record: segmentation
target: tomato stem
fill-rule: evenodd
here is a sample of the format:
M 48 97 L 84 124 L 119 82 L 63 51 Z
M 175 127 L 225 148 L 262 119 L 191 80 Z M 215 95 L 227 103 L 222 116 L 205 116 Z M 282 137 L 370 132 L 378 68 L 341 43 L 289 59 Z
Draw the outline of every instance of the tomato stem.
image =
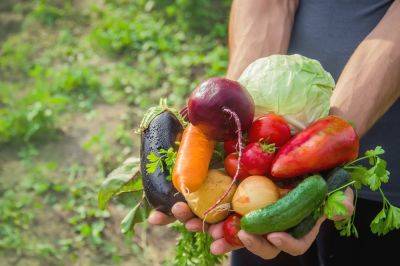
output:
M 274 143 L 269 144 L 267 141 L 261 141 L 260 144 L 261 148 L 264 153 L 274 153 L 276 151 L 276 147 Z
M 237 140 L 238 138 L 237 145 L 238 158 L 236 172 L 231 183 L 228 188 L 224 193 L 216 202 L 216 203 L 211 206 L 204 214 L 205 216 L 217 207 L 227 195 L 228 195 L 236 181 L 239 175 L 242 156 L 243 147 L 242 138 L 243 138 L 241 129 L 241 125 L 240 120 L 237 114 L 228 108 L 224 107 L 223 106 L 222 111 L 230 115 L 230 118 L 233 118 L 235 122 L 237 129 Z

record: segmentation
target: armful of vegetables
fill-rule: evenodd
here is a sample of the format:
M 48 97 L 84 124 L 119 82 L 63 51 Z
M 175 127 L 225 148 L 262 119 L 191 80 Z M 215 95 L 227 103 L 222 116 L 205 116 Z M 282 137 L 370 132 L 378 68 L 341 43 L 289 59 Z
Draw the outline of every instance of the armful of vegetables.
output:
M 130 192 L 135 204 L 121 224 L 123 232 L 132 231 L 134 224 L 145 220 L 151 208 L 170 214 L 172 205 L 179 201 L 186 201 L 194 214 L 207 223 L 224 222 L 224 236 L 227 242 L 235 246 L 242 246 L 236 235 L 240 228 L 251 233 L 262 235 L 278 231 L 287 231 L 298 239 L 308 233 L 321 215 L 326 215 L 329 219 L 346 214 L 343 189 L 350 186 L 356 191 L 355 206 L 357 199 L 357 191 L 363 186 L 382 193 L 383 209 L 371 223 L 371 232 L 381 235 L 400 228 L 400 209 L 392 205 L 385 196 L 381 184 L 389 181 L 389 173 L 386 169 L 386 162 L 379 156 L 385 152 L 379 146 L 359 158 L 359 138 L 351 125 L 340 117 L 328 116 L 329 101 L 334 85 L 333 79 L 317 61 L 297 55 L 289 56 L 278 55 L 257 60 L 244 71 L 238 82 L 222 78 L 212 78 L 200 84 L 189 97 L 188 106 L 184 110 L 186 121 L 174 110 L 170 108 L 162 101 L 158 107 L 151 108 L 142 121 L 140 128 L 141 138 L 140 159 L 129 160 L 110 174 L 101 187 L 99 194 L 99 206 L 104 209 L 111 197 Z M 221 257 L 212 256 L 208 250 L 212 239 L 203 233 L 189 233 L 183 226 L 174 225 L 181 234 L 174 263 L 179 264 L 181 260 L 201 258 L 204 265 L 215 265 L 221 261 Z M 358 235 L 354 223 L 355 211 L 352 216 L 334 224 L 343 236 Z M 214 161 L 223 161 L 225 169 L 211 169 Z M 220 142 L 224 142 L 224 152 L 217 151 Z M 369 167 L 357 164 L 362 160 L 368 160 Z M 254 120 L 254 113 L 263 114 Z

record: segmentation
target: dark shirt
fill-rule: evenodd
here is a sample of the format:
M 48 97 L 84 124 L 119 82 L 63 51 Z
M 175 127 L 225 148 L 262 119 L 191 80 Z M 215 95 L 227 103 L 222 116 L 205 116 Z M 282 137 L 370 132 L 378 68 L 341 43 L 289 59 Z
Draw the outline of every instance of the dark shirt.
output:
M 297 53 L 318 60 L 326 70 L 330 72 L 336 81 L 351 55 L 359 44 L 374 28 L 379 22 L 393 1 L 385 0 L 300 0 L 292 32 L 288 53 L 292 54 Z M 391 201 L 399 206 L 400 201 L 400 105 L 398 100 L 361 140 L 361 153 L 378 145 L 382 145 L 386 152 L 383 157 L 387 160 L 390 173 L 390 183 L 384 186 L 385 191 Z M 369 199 L 380 200 L 379 194 L 363 190 L 360 196 Z

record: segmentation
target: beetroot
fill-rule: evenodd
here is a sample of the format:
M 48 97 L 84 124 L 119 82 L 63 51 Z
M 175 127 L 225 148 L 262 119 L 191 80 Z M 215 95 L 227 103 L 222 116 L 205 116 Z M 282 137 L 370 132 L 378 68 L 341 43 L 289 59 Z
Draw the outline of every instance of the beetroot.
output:
M 237 130 L 245 131 L 250 127 L 253 121 L 255 109 L 254 102 L 252 98 L 245 88 L 241 86 L 238 82 L 223 78 L 211 78 L 202 83 L 194 90 L 189 99 L 188 104 L 188 117 L 190 122 L 201 129 L 209 138 L 219 141 L 223 141 L 233 139 L 237 136 Z M 235 115 L 239 119 L 241 128 L 238 128 L 239 124 L 235 122 Z

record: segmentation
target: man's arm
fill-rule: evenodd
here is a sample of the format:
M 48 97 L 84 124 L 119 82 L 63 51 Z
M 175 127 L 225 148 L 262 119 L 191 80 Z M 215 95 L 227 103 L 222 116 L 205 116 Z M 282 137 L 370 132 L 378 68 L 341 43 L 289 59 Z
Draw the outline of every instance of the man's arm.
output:
M 229 27 L 229 64 L 227 74 L 227 78 L 236 80 L 245 68 L 256 59 L 274 54 L 286 54 L 288 47 L 295 14 L 298 4 L 298 0 L 234 0 L 231 9 Z
M 400 1 L 396 0 L 392 5 L 378 25 L 375 28 L 361 43 L 355 51 L 348 62 L 339 79 L 331 99 L 331 113 L 342 117 L 354 123 L 357 132 L 361 137 L 380 118 L 397 99 L 400 95 Z

